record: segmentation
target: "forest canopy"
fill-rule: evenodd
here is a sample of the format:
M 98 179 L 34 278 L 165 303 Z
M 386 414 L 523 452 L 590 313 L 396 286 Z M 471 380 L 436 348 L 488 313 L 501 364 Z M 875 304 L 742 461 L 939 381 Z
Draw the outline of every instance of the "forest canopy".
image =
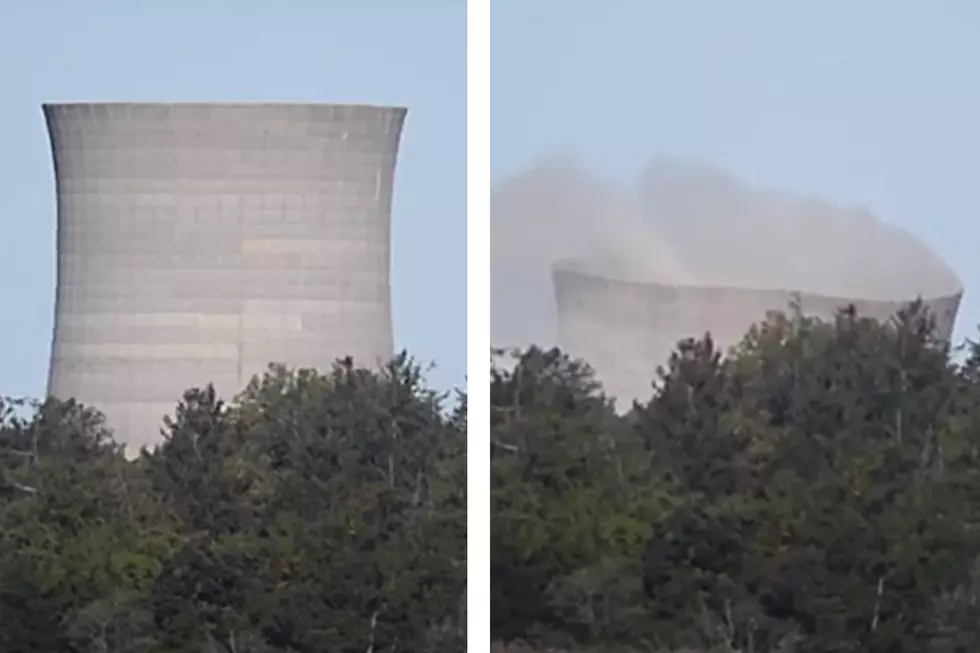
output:
M 0 405 L 0 653 L 293 653 L 426 651 L 452 653 L 465 649 L 465 395 L 453 402 L 426 387 L 421 369 L 403 354 L 379 373 L 341 362 L 330 372 L 273 368 L 232 401 L 223 402 L 210 387 L 188 390 L 167 424 L 162 445 L 128 461 L 94 408 L 54 400 L 26 406 L 9 400 Z
M 912 305 L 891 323 L 880 324 L 845 309 L 829 324 L 793 313 L 773 315 L 753 329 L 730 355 L 717 350 L 709 335 L 682 341 L 652 380 L 649 396 L 626 414 L 616 414 L 588 365 L 555 349 L 496 352 L 491 373 L 491 629 L 497 651 L 546 651 L 735 653 L 941 653 L 980 651 L 980 610 L 977 568 L 980 530 L 980 346 L 968 342 L 959 353 L 934 337 L 932 321 L 920 305 Z

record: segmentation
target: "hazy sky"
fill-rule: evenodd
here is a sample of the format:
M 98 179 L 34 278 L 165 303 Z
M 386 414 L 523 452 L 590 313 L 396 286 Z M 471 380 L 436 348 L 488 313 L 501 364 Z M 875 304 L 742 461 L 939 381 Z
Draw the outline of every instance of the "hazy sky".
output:
M 455 0 L 327 2 L 309 0 L 249 2 L 230 0 L 135 3 L 116 0 L 94 3 L 47 0 L 2 3 L 0 7 L 0 180 L 0 276 L 5 282 L 0 313 L 0 395 L 42 395 L 45 388 L 53 313 L 55 210 L 50 152 L 40 104 L 51 101 L 291 101 L 391 104 L 409 107 L 397 172 L 393 218 L 393 296 L 396 346 L 438 366 L 428 378 L 439 389 L 462 385 L 465 380 L 465 204 L 466 192 L 465 3 Z
M 751 182 L 792 192 L 819 193 L 835 203 L 865 206 L 884 219 L 906 227 L 938 251 L 959 274 L 966 289 L 956 337 L 974 336 L 980 317 L 980 261 L 976 256 L 980 194 L 980 91 L 974 82 L 976 62 L 980 60 L 980 5 L 974 2 L 796 2 L 751 0 L 746 2 L 623 0 L 603 3 L 538 0 L 534 2 L 498 1 L 493 4 L 491 115 L 492 127 L 492 175 L 495 181 L 520 171 L 545 154 L 558 151 L 572 154 L 606 177 L 630 182 L 653 155 L 691 158 L 721 167 Z

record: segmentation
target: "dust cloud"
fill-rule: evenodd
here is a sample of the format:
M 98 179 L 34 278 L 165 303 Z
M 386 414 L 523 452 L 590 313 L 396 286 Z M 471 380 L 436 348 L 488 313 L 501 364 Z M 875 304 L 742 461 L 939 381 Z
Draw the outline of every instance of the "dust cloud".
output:
M 569 258 L 605 276 L 672 285 L 782 290 L 853 299 L 900 300 L 956 294 L 961 288 L 957 276 L 940 258 L 909 232 L 881 221 L 865 209 L 836 206 L 816 196 L 800 197 L 752 186 L 717 168 L 685 160 L 661 158 L 652 160 L 633 185 L 605 181 L 570 156 L 556 155 L 498 184 L 491 197 L 491 338 L 494 346 L 515 347 L 556 344 L 557 323 L 552 282 L 552 264 Z

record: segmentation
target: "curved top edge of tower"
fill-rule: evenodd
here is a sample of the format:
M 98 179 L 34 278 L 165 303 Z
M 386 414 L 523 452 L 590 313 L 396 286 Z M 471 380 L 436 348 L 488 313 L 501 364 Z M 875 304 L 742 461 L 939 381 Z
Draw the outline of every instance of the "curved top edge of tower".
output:
M 393 114 L 402 118 L 408 111 L 408 107 L 392 105 L 345 103 L 283 102 L 202 102 L 46 102 L 41 105 L 42 111 L 47 115 L 60 113 L 77 114 L 140 114 L 145 113 L 162 117 L 172 112 L 219 111 L 274 113 L 281 114 L 297 113 L 312 117 L 320 115 L 334 118 L 336 113 L 362 114 L 366 113 Z
M 773 286 L 716 285 L 674 281 L 669 279 L 658 280 L 620 268 L 605 269 L 590 262 L 572 258 L 561 258 L 551 264 L 551 278 L 556 290 L 571 289 L 579 290 L 600 288 L 606 291 L 619 290 L 626 292 L 653 293 L 665 291 L 689 295 L 693 297 L 708 294 L 724 293 L 729 296 L 753 296 L 793 294 L 808 300 L 822 300 L 838 302 L 871 303 L 887 303 L 906 302 L 918 297 L 927 302 L 954 300 L 958 302 L 966 290 L 959 281 L 946 285 L 937 285 L 929 289 L 884 295 L 840 294 L 807 289 Z

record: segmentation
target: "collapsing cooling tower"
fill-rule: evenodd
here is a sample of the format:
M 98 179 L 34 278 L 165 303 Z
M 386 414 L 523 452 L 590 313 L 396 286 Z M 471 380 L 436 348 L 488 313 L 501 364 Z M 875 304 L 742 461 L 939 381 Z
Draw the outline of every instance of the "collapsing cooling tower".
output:
M 553 274 L 557 304 L 560 342 L 567 352 L 586 361 L 594 368 L 608 395 L 616 399 L 618 409 L 628 409 L 634 399 L 644 401 L 650 397 L 658 365 L 664 365 L 680 340 L 710 332 L 715 343 L 722 351 L 740 342 L 752 325 L 763 320 L 769 311 L 786 311 L 797 299 L 804 316 L 831 320 L 840 308 L 853 304 L 859 316 L 888 320 L 917 297 L 883 300 L 834 297 L 780 290 L 677 285 L 630 279 L 592 269 L 582 262 L 562 261 L 555 264 Z M 943 339 L 950 339 L 962 292 L 954 288 L 949 295 L 922 298 L 930 314 L 936 319 L 936 334 Z
M 171 413 L 183 390 L 213 382 L 222 394 L 233 394 L 271 362 L 327 368 L 339 357 L 351 355 L 357 363 L 370 366 L 390 358 L 393 348 L 389 283 L 390 217 L 394 170 L 406 109 L 362 106 L 263 104 L 68 104 L 44 106 L 53 151 L 58 203 L 58 278 L 49 395 L 80 400 L 104 412 L 119 441 L 137 446 L 158 442 L 162 416 Z

